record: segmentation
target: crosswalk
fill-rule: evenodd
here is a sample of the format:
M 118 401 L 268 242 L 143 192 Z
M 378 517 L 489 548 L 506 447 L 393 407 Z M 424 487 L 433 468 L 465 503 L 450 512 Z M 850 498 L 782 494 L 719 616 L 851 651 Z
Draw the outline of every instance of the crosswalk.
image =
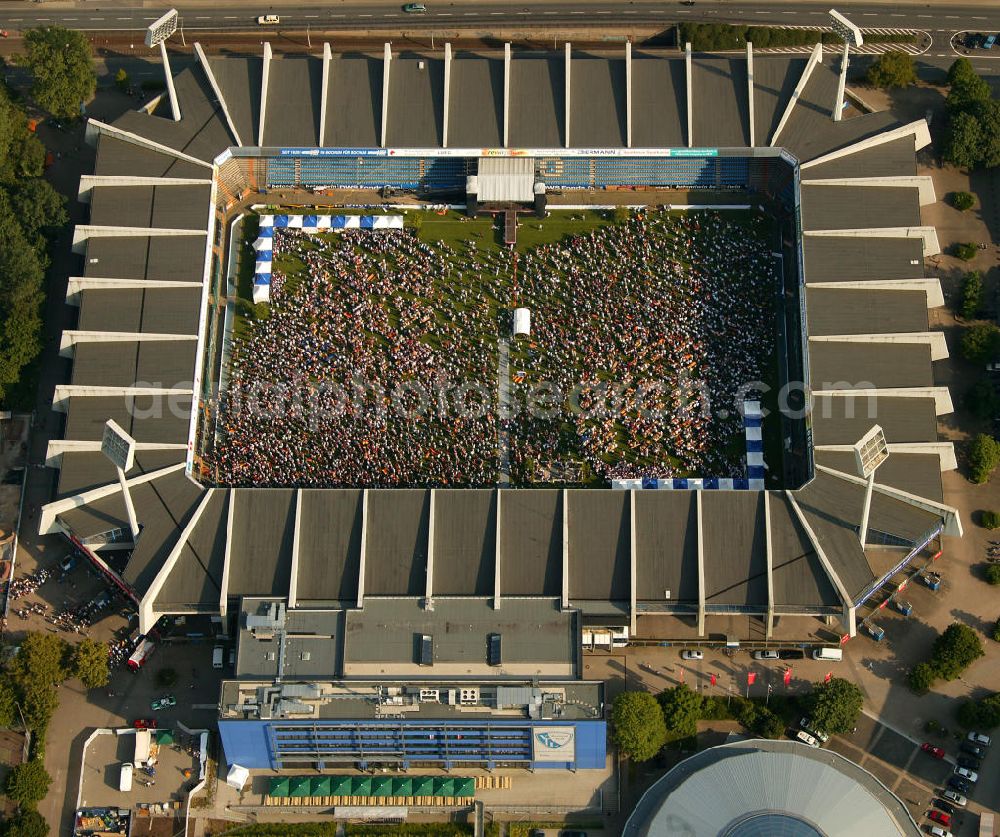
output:
M 893 51 L 899 51 L 914 55 L 919 55 L 926 51 L 929 45 L 922 43 L 924 34 L 923 30 L 904 28 L 862 28 L 862 33 L 866 38 L 870 36 L 876 37 L 890 35 L 907 35 L 920 39 L 921 43 L 896 43 L 892 42 L 878 43 L 865 43 L 862 47 L 852 48 L 853 54 L 868 55 L 878 55 Z M 802 46 L 789 46 L 762 48 L 754 48 L 754 53 L 769 54 L 810 54 L 814 48 L 811 44 Z M 820 29 L 824 31 L 832 31 L 827 27 L 785 26 L 774 28 L 797 29 Z

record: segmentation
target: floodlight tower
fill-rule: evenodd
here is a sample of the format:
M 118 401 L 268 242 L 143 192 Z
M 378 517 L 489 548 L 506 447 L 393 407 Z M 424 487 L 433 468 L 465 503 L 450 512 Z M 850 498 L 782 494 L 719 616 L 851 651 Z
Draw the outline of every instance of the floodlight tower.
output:
M 136 441 L 113 420 L 109 419 L 105 425 L 102 441 L 101 451 L 112 463 L 116 469 L 126 508 L 133 541 L 138 537 L 140 530 L 125 473 L 133 467 Z
M 172 112 L 173 120 L 180 121 L 181 115 L 169 63 L 165 42 L 176 31 L 178 23 L 178 13 L 176 9 L 172 9 L 148 26 L 145 38 L 145 43 L 148 48 L 159 45 Z
M 883 430 L 879 425 L 875 425 L 853 446 L 859 474 L 867 479 L 867 483 L 860 531 L 859 535 L 862 547 L 865 546 L 870 513 L 870 508 L 876 470 L 889 456 Z
M 852 23 L 845 17 L 832 8 L 829 12 L 834 32 L 844 40 L 844 50 L 841 71 L 838 83 L 837 98 L 833 115 L 834 121 L 840 121 L 843 109 L 847 70 L 849 62 L 849 49 L 852 45 L 857 48 L 863 45 L 863 37 L 859 28 Z

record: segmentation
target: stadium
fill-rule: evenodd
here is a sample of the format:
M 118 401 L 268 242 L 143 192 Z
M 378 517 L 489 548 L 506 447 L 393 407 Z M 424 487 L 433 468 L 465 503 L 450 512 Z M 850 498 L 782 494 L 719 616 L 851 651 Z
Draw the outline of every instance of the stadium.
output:
M 56 496 L 41 512 L 40 532 L 64 534 L 135 603 L 143 633 L 176 616 L 240 640 L 235 682 L 224 684 L 221 717 L 257 726 L 225 740 L 252 768 L 297 760 L 275 747 L 275 730 L 299 717 L 327 718 L 326 725 L 376 723 L 330 696 L 340 681 L 416 681 L 442 696 L 460 680 L 484 696 L 500 682 L 523 684 L 524 730 L 559 719 L 569 706 L 592 706 L 575 720 L 579 767 L 603 762 L 600 713 L 601 689 L 574 700 L 537 684 L 583 682 L 582 645 L 603 642 L 834 645 L 856 634 L 860 619 L 962 529 L 956 511 L 944 503 L 941 472 L 956 467 L 952 445 L 938 440 L 937 418 L 953 410 L 948 389 L 935 383 L 934 363 L 948 355 L 942 334 L 930 331 L 928 310 L 944 304 L 939 281 L 925 274 L 925 259 L 939 251 L 935 230 L 921 222 L 921 207 L 936 200 L 931 180 L 916 174 L 916 153 L 930 142 L 927 125 L 841 105 L 842 67 L 817 45 L 811 56 L 656 54 L 626 47 L 619 55 L 474 52 L 353 54 L 279 57 L 265 43 L 262 56 L 209 57 L 195 44 L 196 66 L 170 78 L 169 92 L 110 124 L 88 121 L 96 168 L 79 185 L 91 217 L 72 236 L 81 271 L 69 281 L 67 302 L 78 309 L 77 326 L 62 335 L 61 352 L 73 361 L 70 383 L 57 387 L 53 403 L 65 416 L 63 439 L 50 444 L 46 463 L 59 471 Z M 513 252 L 518 253 L 518 294 L 547 277 L 538 252 L 587 284 L 586 260 L 573 247 L 613 248 L 662 234 L 657 255 L 682 238 L 694 253 L 714 228 L 732 230 L 737 212 L 761 226 L 761 244 L 725 252 L 725 264 L 757 252 L 761 295 L 778 301 L 770 315 L 757 310 L 761 353 L 773 353 L 772 389 L 799 381 L 799 399 L 760 421 L 774 394 L 754 389 L 729 423 L 730 459 L 686 461 L 651 450 L 617 470 L 583 472 L 580 451 L 593 428 L 581 429 L 570 452 L 518 472 L 517 446 L 550 433 L 510 433 L 510 480 L 498 444 L 473 478 L 454 467 L 403 469 L 392 479 L 325 461 L 315 480 L 291 470 L 241 470 L 240 444 L 254 444 L 264 457 L 283 444 L 281 425 L 232 443 L 225 458 L 227 377 L 282 340 L 254 343 L 253 305 L 270 304 L 260 322 L 280 324 L 312 280 L 289 269 L 295 246 L 326 267 L 366 278 L 415 241 L 410 264 L 442 258 L 433 224 L 501 233 L 504 241 L 475 264 L 505 290 L 483 313 L 482 345 L 511 337 Z M 570 317 L 560 289 L 528 305 L 540 353 L 560 349 L 550 323 Z M 870 480 L 857 471 L 856 446 L 875 425 L 883 430 L 887 457 Z M 514 341 L 510 364 L 488 352 L 487 379 L 511 387 L 527 355 Z M 544 238 L 569 212 L 583 224 L 567 244 Z M 280 653 L 252 650 L 255 632 L 279 639 Z M 305 761 L 322 762 L 342 745 L 323 739 Z M 644 320 L 615 346 L 647 345 Z M 683 282 L 694 272 L 682 249 L 673 257 Z M 284 682 L 260 703 L 240 694 Z M 285 371 L 304 368 L 280 353 Z M 622 218 L 602 206 L 631 206 Z M 453 234 L 452 251 L 471 246 Z

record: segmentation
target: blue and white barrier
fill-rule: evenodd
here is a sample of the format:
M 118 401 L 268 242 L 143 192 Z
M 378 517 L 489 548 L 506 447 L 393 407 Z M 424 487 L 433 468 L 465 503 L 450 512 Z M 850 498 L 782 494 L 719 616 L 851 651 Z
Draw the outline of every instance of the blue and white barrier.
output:
M 272 273 L 274 228 L 298 229 L 307 233 L 314 233 L 322 231 L 337 231 L 345 229 L 394 230 L 402 229 L 404 225 L 404 217 L 397 215 L 260 215 L 258 236 L 252 246 L 256 253 L 253 294 L 254 303 L 269 301 Z

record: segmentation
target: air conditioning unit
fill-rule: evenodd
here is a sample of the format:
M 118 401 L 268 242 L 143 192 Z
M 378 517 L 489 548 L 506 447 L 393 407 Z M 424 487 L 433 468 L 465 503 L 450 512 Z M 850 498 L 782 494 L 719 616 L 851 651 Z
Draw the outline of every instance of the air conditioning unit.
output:
M 480 696 L 480 690 L 477 688 L 460 688 L 459 701 L 461 705 L 478 705 Z
M 420 689 L 419 698 L 420 702 L 439 702 L 440 693 L 438 689 Z

